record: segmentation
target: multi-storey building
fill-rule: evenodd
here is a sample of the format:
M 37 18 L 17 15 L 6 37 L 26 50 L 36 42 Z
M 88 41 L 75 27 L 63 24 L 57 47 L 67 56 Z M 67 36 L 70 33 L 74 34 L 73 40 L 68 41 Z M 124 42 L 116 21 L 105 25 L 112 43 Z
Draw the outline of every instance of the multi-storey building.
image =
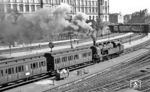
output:
M 124 18 L 122 14 L 120 13 L 112 13 L 114 14 L 109 14 L 109 22 L 112 23 L 124 23 L 124 19 L 122 18 Z
M 128 14 L 124 16 L 124 23 L 128 23 L 129 21 L 130 19 L 131 21 L 132 15 L 130 14 Z
M 41 8 L 42 5 L 40 4 L 43 4 L 43 7 L 55 7 L 61 4 L 62 3 L 66 3 L 72 6 L 72 10 L 74 10 L 70 13 L 74 14 L 78 12 L 82 12 L 87 14 L 90 20 L 94 19 L 95 21 L 97 18 L 98 14 L 98 10 L 100 10 L 101 14 L 102 21 L 109 21 L 109 0 L 101 0 L 100 9 L 97 8 L 98 6 L 97 0 L 0 0 L 1 3 L 4 7 L 3 11 L 6 12 L 7 12 L 11 9 L 18 10 L 18 12 L 23 13 L 32 13 L 40 8 Z

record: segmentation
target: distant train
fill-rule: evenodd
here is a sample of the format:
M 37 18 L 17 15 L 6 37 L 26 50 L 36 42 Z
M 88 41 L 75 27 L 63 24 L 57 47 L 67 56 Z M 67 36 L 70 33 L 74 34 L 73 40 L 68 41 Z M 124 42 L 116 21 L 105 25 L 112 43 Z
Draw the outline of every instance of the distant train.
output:
M 63 51 L 55 52 L 51 53 L 47 53 L 39 55 L 35 55 L 33 58 L 33 56 L 8 60 L 7 60 L 0 62 L 0 85 L 4 85 L 11 82 L 24 79 L 30 79 L 28 78 L 35 76 L 33 75 L 50 74 L 55 74 L 58 79 L 64 78 L 68 76 L 69 76 L 69 69 L 78 67 L 79 66 L 91 63 L 98 63 L 103 61 L 106 59 L 112 58 L 119 55 L 124 52 L 124 47 L 120 42 L 116 41 L 106 41 L 108 42 L 98 43 L 94 46 L 88 47 L 76 48 Z

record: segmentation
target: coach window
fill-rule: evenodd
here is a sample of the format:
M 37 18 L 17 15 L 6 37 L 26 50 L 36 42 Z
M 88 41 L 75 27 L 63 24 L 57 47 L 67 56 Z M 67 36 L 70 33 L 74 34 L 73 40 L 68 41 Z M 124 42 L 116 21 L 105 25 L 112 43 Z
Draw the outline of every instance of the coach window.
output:
M 38 68 L 38 62 L 36 62 L 36 68 Z
M 46 64 L 45 60 L 44 62 L 43 60 L 43 66 L 47 65 Z
M 33 69 L 33 64 L 31 62 L 30 66 L 31 64 L 31 69 Z
M 55 60 L 55 64 L 58 64 L 59 62 L 57 57 Z
M 88 52 L 88 56 L 91 56 L 91 52 Z
M 8 72 L 7 68 L 5 71 L 6 75 Z
M 16 74 L 18 72 L 18 68 L 16 66 Z
M 8 74 L 11 74 L 11 68 L 8 69 Z
M 58 62 L 56 58 L 55 60 L 55 64 L 59 63 Z
M 82 55 L 83 59 L 85 57 L 87 57 L 87 53 L 83 53 Z
M 41 64 L 41 66 L 44 66 L 44 61 L 42 61 Z
M 57 62 L 55 63 L 60 63 L 60 58 L 57 58 L 56 60 Z
M 39 62 L 39 67 L 41 67 L 41 62 Z
M 45 66 L 44 65 L 44 61 L 40 62 L 39 63 L 39 67 Z
M 78 55 L 74 55 L 74 60 L 79 59 L 79 56 Z
M 67 57 L 62 57 L 62 62 L 66 62 L 67 61 Z
M 20 72 L 24 71 L 24 70 L 23 66 L 19 66 L 18 68 L 18 72 Z
M 18 72 L 21 72 L 21 66 L 18 66 Z
M 3 76 L 3 70 L 0 70 L 0 76 Z
M 73 56 L 68 56 L 68 61 L 69 61 L 73 60 Z
M 12 70 L 12 74 L 14 74 L 14 68 L 10 69 Z
M 24 67 L 22 66 L 21 65 L 22 71 L 24 71 Z
M 34 62 L 33 65 L 33 69 L 36 68 L 36 64 Z

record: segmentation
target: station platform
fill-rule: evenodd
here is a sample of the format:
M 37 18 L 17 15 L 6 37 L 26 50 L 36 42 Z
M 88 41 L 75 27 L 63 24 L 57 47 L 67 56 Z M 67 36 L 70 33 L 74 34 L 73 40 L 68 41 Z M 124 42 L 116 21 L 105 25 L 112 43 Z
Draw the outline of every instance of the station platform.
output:
M 16 57 L 28 55 L 34 54 L 47 52 L 50 51 L 50 48 L 46 48 L 44 49 L 34 50 L 21 52 L 11 53 L 12 54 L 9 53 L 1 55 L 0 56 L 6 57 L 10 58 L 8 57 Z M 105 42 L 103 41 L 111 40 L 124 37 L 134 34 L 132 33 L 127 33 L 125 34 L 124 34 L 117 36 L 105 39 L 98 40 L 97 42 Z M 69 45 L 64 45 L 66 46 L 61 46 L 55 47 L 54 46 L 53 51 L 63 49 L 71 48 L 71 46 Z M 86 45 L 94 43 L 91 41 L 87 42 L 86 42 L 78 44 L 74 44 L 74 48 L 75 47 Z
M 84 79 L 95 75 L 99 73 L 101 73 L 105 71 L 111 70 L 112 67 L 122 63 L 127 62 L 142 55 L 144 55 L 144 53 L 148 53 L 149 50 L 147 49 L 140 49 L 140 50 L 133 52 L 130 53 L 116 58 L 103 62 L 101 62 L 101 63 L 90 66 L 84 68 L 86 71 L 87 69 L 89 73 L 88 74 L 78 75 L 77 76 L 77 71 L 78 71 L 80 70 L 76 70 L 72 72 L 71 71 L 69 77 L 64 80 L 59 81 L 51 80 L 50 78 L 38 81 L 39 82 L 36 82 L 22 86 L 9 90 L 5 91 L 6 92 L 40 92 L 50 89 L 54 88 L 61 85 L 65 86 L 68 84 L 66 83 L 73 82 L 77 82 L 83 79 L 84 77 Z
M 124 44 L 125 48 L 129 48 L 136 45 L 140 44 L 146 41 L 150 40 L 150 33 L 145 37 L 131 42 L 125 43 Z
M 12 49 L 21 48 L 26 47 L 35 46 L 44 45 L 48 45 L 50 43 L 48 42 L 40 42 L 42 43 L 37 43 L 29 44 L 19 45 L 15 47 L 10 48 Z M 71 40 L 62 40 L 60 41 L 55 41 L 53 42 L 54 44 L 58 43 L 69 42 Z M 0 50 L 5 50 L 9 49 L 9 46 L 0 46 Z M 77 39 L 71 39 L 74 41 L 75 40 L 79 40 Z

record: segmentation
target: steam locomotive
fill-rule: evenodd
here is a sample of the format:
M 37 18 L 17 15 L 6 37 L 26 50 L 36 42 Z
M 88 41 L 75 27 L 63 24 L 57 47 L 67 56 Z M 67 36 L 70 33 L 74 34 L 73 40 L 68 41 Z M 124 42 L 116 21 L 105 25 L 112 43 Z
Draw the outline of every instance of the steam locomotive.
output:
M 16 80 L 28 79 L 32 77 L 37 75 L 48 74 L 55 74 L 57 79 L 66 78 L 69 74 L 69 69 L 79 67 L 77 66 L 82 66 L 83 64 L 92 63 L 98 63 L 104 61 L 105 59 L 109 59 L 117 56 L 124 52 L 124 46 L 118 41 L 106 41 L 108 42 L 98 43 L 95 46 L 76 48 L 63 51 L 54 52 L 50 53 L 46 53 L 38 55 L 31 56 L 19 58 L 19 57 L 15 59 L 7 60 L 0 62 L 0 86 L 3 85 L 13 82 L 18 81 Z

